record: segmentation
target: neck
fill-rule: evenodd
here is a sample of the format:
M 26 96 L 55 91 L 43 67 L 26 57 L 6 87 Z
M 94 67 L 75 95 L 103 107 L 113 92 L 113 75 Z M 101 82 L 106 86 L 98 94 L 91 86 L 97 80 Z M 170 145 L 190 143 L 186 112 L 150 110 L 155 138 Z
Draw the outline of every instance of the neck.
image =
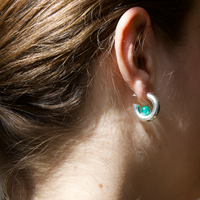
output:
M 114 130 L 111 124 L 109 124 L 110 130 L 105 132 L 101 127 L 105 126 L 105 121 L 100 120 L 98 127 L 89 138 L 85 141 L 80 143 L 75 149 L 69 158 L 51 175 L 43 186 L 38 186 L 38 188 L 35 199 L 40 200 L 49 200 L 57 198 L 58 199 L 79 199 L 96 200 L 107 199 L 112 200 L 120 199 L 121 192 L 126 174 L 126 164 L 125 160 L 127 156 L 121 144 L 120 134 L 116 126 Z M 112 136 L 115 134 L 115 137 Z
M 158 200 L 167 200 L 171 199 L 178 200 L 196 200 L 197 196 L 192 196 L 193 184 L 188 175 L 184 175 L 173 169 L 172 165 L 168 161 L 168 157 L 162 148 L 155 149 L 155 141 L 144 131 L 142 127 L 138 126 L 131 127 L 131 129 L 140 130 L 139 134 L 130 132 L 121 132 L 120 125 L 120 121 L 114 125 L 109 119 L 100 120 L 98 127 L 95 131 L 88 139 L 77 146 L 69 158 L 58 168 L 54 172 L 43 185 L 38 187 L 34 200 L 43 200 L 64 199 L 75 200 L 73 199 L 86 200 L 101 200 L 105 199 L 112 200 L 125 200 L 140 199 L 147 200 L 151 199 Z M 102 127 L 106 127 L 106 131 Z

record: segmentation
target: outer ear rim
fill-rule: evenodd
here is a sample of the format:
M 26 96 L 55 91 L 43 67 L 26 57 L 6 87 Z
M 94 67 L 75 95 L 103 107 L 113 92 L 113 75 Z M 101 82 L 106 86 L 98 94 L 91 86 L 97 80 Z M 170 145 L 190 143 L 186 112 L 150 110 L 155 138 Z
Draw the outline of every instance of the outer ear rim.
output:
M 146 11 L 146 10 L 140 7 L 133 7 L 125 12 L 120 19 L 118 23 L 116 28 L 115 43 L 115 50 L 118 67 L 121 74 L 124 80 L 133 91 L 134 91 L 138 98 L 138 101 L 142 103 L 147 100 L 147 86 L 150 79 L 148 72 L 142 69 L 138 68 L 138 67 L 134 59 L 134 54 L 137 58 L 134 51 L 135 45 L 138 39 L 138 35 L 141 30 L 151 26 L 151 22 L 150 17 Z

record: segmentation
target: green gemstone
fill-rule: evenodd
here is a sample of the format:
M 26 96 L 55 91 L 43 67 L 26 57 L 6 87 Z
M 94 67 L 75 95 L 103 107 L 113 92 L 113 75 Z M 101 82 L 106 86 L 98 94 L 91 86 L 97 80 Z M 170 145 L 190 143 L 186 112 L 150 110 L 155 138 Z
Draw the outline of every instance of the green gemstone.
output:
M 140 111 L 143 116 L 148 116 L 149 115 L 151 111 L 149 107 L 147 106 L 143 106 Z

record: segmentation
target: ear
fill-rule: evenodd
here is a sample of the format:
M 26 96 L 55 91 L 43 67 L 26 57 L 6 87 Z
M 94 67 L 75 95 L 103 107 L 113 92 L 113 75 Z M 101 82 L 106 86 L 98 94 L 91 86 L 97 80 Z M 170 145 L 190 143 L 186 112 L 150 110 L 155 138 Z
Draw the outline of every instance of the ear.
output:
M 148 54 L 149 49 L 148 47 L 149 45 L 146 39 L 151 28 L 151 21 L 149 16 L 147 12 L 142 8 L 138 7 L 134 7 L 125 12 L 120 19 L 116 28 L 115 43 L 115 50 L 117 61 L 118 66 L 122 76 L 124 80 L 128 85 L 136 94 L 140 103 L 144 103 L 144 101 L 147 101 L 147 96 L 146 94 L 150 91 L 149 87 L 151 84 L 151 78 L 153 75 L 153 67 L 151 66 L 150 57 Z

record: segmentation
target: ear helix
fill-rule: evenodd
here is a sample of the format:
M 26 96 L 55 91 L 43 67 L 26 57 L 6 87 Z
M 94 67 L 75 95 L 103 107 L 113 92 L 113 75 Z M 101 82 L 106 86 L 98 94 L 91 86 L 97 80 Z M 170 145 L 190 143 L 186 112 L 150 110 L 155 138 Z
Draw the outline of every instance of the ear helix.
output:
M 140 109 L 139 110 L 139 105 L 135 104 L 133 104 L 134 111 L 136 115 L 140 120 L 144 122 L 149 121 L 150 121 L 154 120 L 157 116 L 159 112 L 160 108 L 160 104 L 157 98 L 157 97 L 150 93 L 149 94 L 148 92 L 147 97 L 152 103 L 153 107 L 152 112 L 148 106 L 144 106 Z

